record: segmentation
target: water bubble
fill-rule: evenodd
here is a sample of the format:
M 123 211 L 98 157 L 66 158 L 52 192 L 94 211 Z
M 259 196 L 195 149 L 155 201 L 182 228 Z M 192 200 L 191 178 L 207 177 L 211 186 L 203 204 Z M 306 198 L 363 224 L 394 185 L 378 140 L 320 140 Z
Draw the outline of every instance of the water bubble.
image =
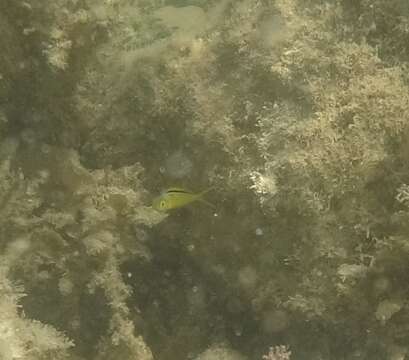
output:
M 71 280 L 65 277 L 64 277 L 60 279 L 58 283 L 58 287 L 62 295 L 67 296 L 72 293 L 72 292 L 74 285 Z
M 77 330 L 75 329 L 79 329 L 79 328 L 81 324 L 80 325 L 80 320 L 78 319 L 74 319 L 70 321 L 70 325 L 72 329 Z
M 283 332 L 289 325 L 289 319 L 288 314 L 284 311 L 276 309 L 277 310 L 273 310 L 267 311 L 262 314 L 262 323 L 261 325 L 264 332 L 269 334 Z
M 172 177 L 178 179 L 182 178 L 189 175 L 191 173 L 193 166 L 192 162 L 187 155 L 187 154 L 180 150 L 178 150 L 172 154 L 166 159 L 165 166 L 166 172 Z
M 245 266 L 240 269 L 238 273 L 238 281 L 241 286 L 245 289 L 250 291 L 255 288 L 256 285 L 258 280 L 258 275 L 256 271 L 253 267 L 249 266 Z
M 383 276 L 376 279 L 375 280 L 373 284 L 373 287 L 376 294 L 379 294 L 387 292 L 390 287 L 390 280 L 386 277 Z

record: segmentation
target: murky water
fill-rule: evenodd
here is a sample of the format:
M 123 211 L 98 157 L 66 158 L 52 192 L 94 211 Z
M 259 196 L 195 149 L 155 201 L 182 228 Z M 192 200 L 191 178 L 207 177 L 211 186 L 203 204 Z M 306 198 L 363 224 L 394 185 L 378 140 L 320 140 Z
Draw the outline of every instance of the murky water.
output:
M 0 359 L 150 360 L 355 360 L 403 360 L 409 357 L 407 286 L 409 197 L 408 144 L 409 125 L 408 42 L 409 7 L 405 1 L 364 0 L 357 2 L 277 0 L 191 0 L 24 1 L 0 0 L 0 262 Z M 161 194 L 173 195 L 171 206 L 153 208 L 151 202 Z M 208 189 L 212 190 L 179 207 L 182 194 L 199 194 Z

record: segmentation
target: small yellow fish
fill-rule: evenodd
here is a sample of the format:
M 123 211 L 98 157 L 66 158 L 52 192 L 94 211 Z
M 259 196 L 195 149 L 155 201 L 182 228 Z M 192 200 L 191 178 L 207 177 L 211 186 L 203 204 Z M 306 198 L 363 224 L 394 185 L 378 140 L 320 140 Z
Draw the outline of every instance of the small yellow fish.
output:
M 203 199 L 203 195 L 213 189 L 211 188 L 199 193 L 193 193 L 185 189 L 181 188 L 169 188 L 164 192 L 153 200 L 152 207 L 156 210 L 164 212 L 185 206 L 195 201 L 199 201 L 213 207 L 215 206 Z

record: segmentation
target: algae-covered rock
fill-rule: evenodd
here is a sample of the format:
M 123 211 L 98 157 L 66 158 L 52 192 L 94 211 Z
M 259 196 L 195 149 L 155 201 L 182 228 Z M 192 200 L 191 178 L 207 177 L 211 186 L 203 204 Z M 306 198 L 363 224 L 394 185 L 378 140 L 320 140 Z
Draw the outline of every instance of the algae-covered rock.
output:
M 404 359 L 409 338 L 409 311 L 406 303 L 409 231 L 409 147 L 408 6 L 406 1 L 363 0 L 358 2 L 227 0 L 108 0 L 2 1 L 0 5 L 0 303 L 0 357 L 7 359 L 139 360 L 230 360 L 290 357 L 305 359 Z M 211 190 L 206 198 L 174 211 L 158 212 L 152 206 L 152 200 L 169 187 L 181 193 Z

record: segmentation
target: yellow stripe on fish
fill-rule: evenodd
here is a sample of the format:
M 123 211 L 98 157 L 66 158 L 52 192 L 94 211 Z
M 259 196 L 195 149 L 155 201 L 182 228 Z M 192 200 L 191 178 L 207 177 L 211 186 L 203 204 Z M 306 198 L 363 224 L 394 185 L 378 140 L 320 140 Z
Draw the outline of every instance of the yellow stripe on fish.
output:
M 188 190 L 181 188 L 174 188 L 170 188 L 157 197 L 153 200 L 152 207 L 156 210 L 164 212 L 174 209 L 178 208 L 183 207 L 195 201 L 199 201 L 213 207 L 215 206 L 202 198 L 208 192 L 214 188 L 211 188 L 199 193 L 194 193 Z

